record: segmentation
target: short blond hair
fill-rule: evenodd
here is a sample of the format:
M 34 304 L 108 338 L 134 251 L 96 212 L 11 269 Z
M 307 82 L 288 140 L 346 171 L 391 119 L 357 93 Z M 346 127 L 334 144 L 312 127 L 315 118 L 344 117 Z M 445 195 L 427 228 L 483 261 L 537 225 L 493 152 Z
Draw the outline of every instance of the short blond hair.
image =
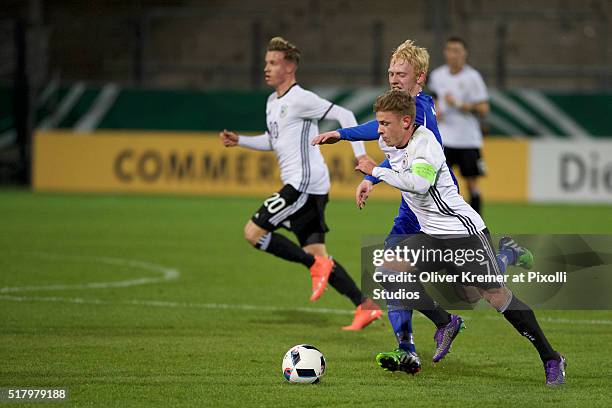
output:
M 417 46 L 412 40 L 406 40 L 395 49 L 390 59 L 391 61 L 398 60 L 403 60 L 409 63 L 413 68 L 416 74 L 428 74 L 430 56 L 426 48 Z
M 377 98 L 374 104 L 374 112 L 392 112 L 401 114 L 402 116 L 409 115 L 414 121 L 416 109 L 414 98 L 406 92 L 402 90 L 391 89 L 379 96 Z
M 269 42 L 267 47 L 267 51 L 279 51 L 284 53 L 284 58 L 285 60 L 293 62 L 298 66 L 301 54 L 301 52 L 296 46 L 282 37 L 278 36 L 272 38 Z

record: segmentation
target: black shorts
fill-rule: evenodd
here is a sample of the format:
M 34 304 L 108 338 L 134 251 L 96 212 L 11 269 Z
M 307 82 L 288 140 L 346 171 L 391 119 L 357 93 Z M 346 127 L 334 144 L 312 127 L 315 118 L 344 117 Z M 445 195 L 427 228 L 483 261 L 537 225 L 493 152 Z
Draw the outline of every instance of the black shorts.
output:
M 458 148 L 444 147 L 444 151 L 446 158 L 447 165 L 451 168 L 455 165 L 458 165 L 462 176 L 465 177 L 469 177 L 484 176 L 486 172 L 484 161 L 481 155 L 480 149 L 476 148 Z
M 326 224 L 324 215 L 325 207 L 328 201 L 328 194 L 318 195 L 299 192 L 292 185 L 285 185 L 276 193 L 267 198 L 251 219 L 258 226 L 270 232 L 283 227 L 293 232 L 302 246 L 318 243 L 324 243 L 325 234 L 329 229 Z
M 474 257 L 463 256 L 462 262 L 447 263 L 447 272 L 459 276 L 465 272 L 469 272 L 470 276 L 474 277 L 479 276 L 487 276 L 492 278 L 487 282 L 463 282 L 462 286 L 472 286 L 484 289 L 499 288 L 506 285 L 501 281 L 495 281 L 492 277 L 499 277 L 504 275 L 498 264 L 494 247 L 488 229 L 485 229 L 477 234 L 459 238 L 453 238 L 437 239 L 442 242 L 443 247 L 451 250 L 458 255 L 461 251 L 465 254 L 474 252 Z M 458 281 L 462 282 L 460 278 Z
M 461 278 L 463 273 L 469 273 L 469 277 L 486 276 L 498 276 L 503 275 L 497 262 L 496 255 L 488 229 L 485 229 L 475 235 L 456 237 L 436 237 L 422 233 L 414 234 L 397 245 L 415 249 L 432 250 L 428 256 L 423 255 L 416 260 L 412 260 L 418 272 L 435 272 L 445 270 L 445 273 L 457 276 L 457 282 L 462 286 L 472 286 L 484 289 L 499 288 L 506 285 L 495 278 L 491 278 L 484 282 L 479 282 L 477 278 L 465 283 Z M 437 254 L 444 254 L 445 258 L 441 259 Z

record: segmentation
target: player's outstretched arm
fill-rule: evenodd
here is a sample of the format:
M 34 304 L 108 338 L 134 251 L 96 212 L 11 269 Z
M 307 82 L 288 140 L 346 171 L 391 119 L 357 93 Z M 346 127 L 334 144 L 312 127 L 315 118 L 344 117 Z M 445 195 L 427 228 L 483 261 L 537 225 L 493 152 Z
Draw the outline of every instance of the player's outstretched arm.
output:
M 399 172 L 389 169 L 377 168 L 373 173 L 387 183 L 401 190 L 421 194 L 426 194 L 432 185 L 430 181 L 417 174 L 413 173 L 409 171 Z
M 331 144 L 336 143 L 341 140 L 354 141 L 366 141 L 377 140 L 379 137 L 377 120 L 373 120 L 360 125 L 343 128 L 321 134 L 315 137 L 312 142 L 313 145 L 320 144 Z
M 328 119 L 335 120 L 339 122 L 342 128 L 349 128 L 357 126 L 357 121 L 352 111 L 337 105 L 333 105 L 328 111 L 326 117 Z M 366 150 L 363 141 L 351 141 L 351 146 L 353 150 L 355 157 L 359 160 L 360 157 L 366 156 Z M 341 132 L 328 132 L 331 134 L 326 137 L 320 138 L 332 142 L 332 140 L 339 141 L 336 137 Z
M 356 141 L 365 141 L 378 140 L 379 136 L 378 131 L 378 124 L 376 120 L 372 120 L 360 125 L 338 129 L 337 131 L 340 135 L 341 140 Z
M 262 135 L 254 136 L 245 136 L 236 134 L 235 132 L 230 132 L 225 129 L 219 133 L 220 138 L 225 147 L 231 147 L 240 146 L 256 150 L 264 151 L 268 151 L 273 149 L 271 144 L 269 135 L 267 133 Z
M 363 173 L 372 175 L 384 181 L 388 184 L 403 191 L 413 192 L 419 194 L 426 194 L 429 189 L 435 182 L 437 172 L 433 166 L 425 161 L 417 159 L 413 162 L 412 171 L 408 170 L 402 172 L 398 172 L 394 170 L 380 167 L 375 167 L 375 163 L 370 163 L 363 161 L 358 164 L 356 169 Z

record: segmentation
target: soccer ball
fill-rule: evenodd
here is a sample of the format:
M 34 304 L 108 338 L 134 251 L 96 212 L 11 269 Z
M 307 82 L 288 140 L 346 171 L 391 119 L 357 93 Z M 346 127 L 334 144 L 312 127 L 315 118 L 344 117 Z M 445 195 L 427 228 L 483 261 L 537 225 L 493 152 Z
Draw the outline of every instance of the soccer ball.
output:
M 326 363 L 324 356 L 315 346 L 304 344 L 293 346 L 285 355 L 282 364 L 282 369 L 284 377 L 288 382 L 292 383 L 309 384 L 320 382 L 320 377 L 325 373 Z

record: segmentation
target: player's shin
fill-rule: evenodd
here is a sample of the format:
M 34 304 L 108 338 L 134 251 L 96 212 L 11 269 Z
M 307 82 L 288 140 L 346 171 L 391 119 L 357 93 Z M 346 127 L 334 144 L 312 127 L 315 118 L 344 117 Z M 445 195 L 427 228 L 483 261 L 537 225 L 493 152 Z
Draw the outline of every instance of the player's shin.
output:
M 435 324 L 437 328 L 445 327 L 451 320 L 451 314 L 444 309 L 432 298 L 426 293 L 424 287 L 420 285 L 422 289 L 420 291 L 420 308 L 416 309 L 424 315 Z
M 399 348 L 411 352 L 416 352 L 413 336 L 412 319 L 413 311 L 394 304 L 391 300 L 387 304 L 389 310 L 387 315 L 392 326 L 397 339 Z
M 300 263 L 309 268 L 314 264 L 315 260 L 314 256 L 306 252 L 299 246 L 284 236 L 278 233 L 268 232 L 259 239 L 255 246 L 256 248 L 291 262 L 295 262 Z
M 532 309 L 513 295 L 506 309 L 500 311 L 504 316 L 520 334 L 530 340 L 539 353 L 540 357 L 543 362 L 559 359 L 559 355 L 551 346 L 539 325 Z
M 328 283 L 337 291 L 351 300 L 351 301 L 355 306 L 359 306 L 365 299 L 365 297 L 357 286 L 355 282 L 339 262 L 334 258 L 334 268 L 329 277 Z

